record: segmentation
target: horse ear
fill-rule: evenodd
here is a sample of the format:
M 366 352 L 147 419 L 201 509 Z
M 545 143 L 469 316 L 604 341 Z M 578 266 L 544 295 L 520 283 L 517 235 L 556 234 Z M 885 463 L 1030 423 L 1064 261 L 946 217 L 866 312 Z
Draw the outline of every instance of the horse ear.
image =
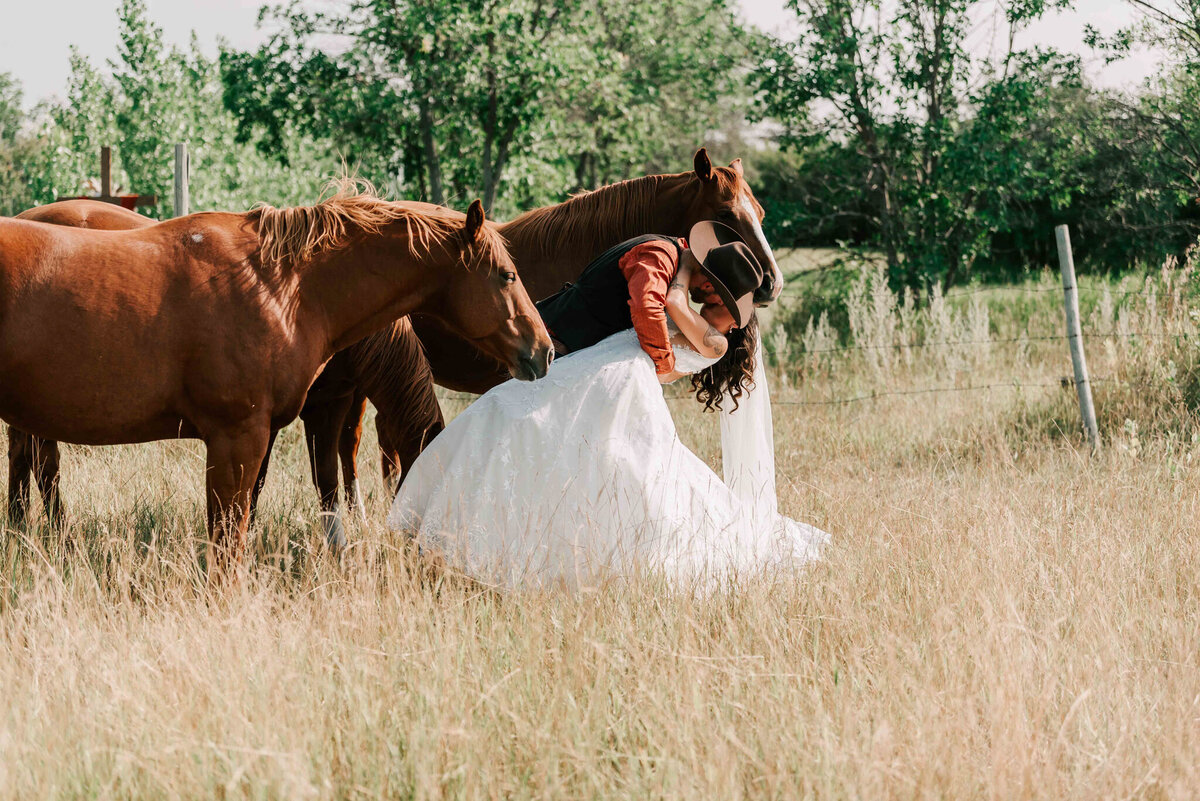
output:
M 712 163 L 705 147 L 701 147 L 696 153 L 694 159 L 694 167 L 697 175 L 703 182 L 709 182 L 714 179 L 714 175 Z
M 738 176 L 744 176 L 744 173 L 742 165 L 742 161 L 739 157 L 729 164 L 729 167 L 733 169 Z
M 466 214 L 466 221 L 464 229 L 464 234 L 467 241 L 472 242 L 477 241 L 482 230 L 485 219 L 485 215 L 481 200 L 477 199 L 470 205 Z

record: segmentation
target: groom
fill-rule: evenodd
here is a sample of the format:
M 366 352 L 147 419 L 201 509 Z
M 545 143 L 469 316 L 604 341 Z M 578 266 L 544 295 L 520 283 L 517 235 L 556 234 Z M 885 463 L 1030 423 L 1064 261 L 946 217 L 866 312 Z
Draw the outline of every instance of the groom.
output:
M 660 381 L 665 381 L 674 372 L 675 360 L 667 327 L 666 298 L 669 287 L 684 260 L 692 260 L 694 268 L 688 289 L 693 301 L 704 305 L 725 304 L 739 327 L 745 324 L 752 309 L 739 309 L 734 300 L 756 290 L 764 280 L 764 271 L 741 237 L 731 228 L 713 220 L 695 224 L 686 239 L 652 234 L 627 240 L 603 252 L 587 266 L 577 281 L 536 304 L 553 341 L 557 356 L 584 349 L 619 331 L 633 327 L 644 351 L 652 358 Z

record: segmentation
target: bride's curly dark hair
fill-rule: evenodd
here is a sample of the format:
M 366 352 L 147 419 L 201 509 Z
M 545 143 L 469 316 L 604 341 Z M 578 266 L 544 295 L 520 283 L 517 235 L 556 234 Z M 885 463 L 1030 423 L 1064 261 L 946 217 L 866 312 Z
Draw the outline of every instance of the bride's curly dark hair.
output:
M 758 327 L 757 316 L 753 316 L 745 327 L 731 330 L 727 335 L 728 347 L 725 354 L 713 366 L 692 375 L 691 380 L 696 399 L 703 404 L 705 411 L 721 410 L 723 400 L 732 399 L 733 403 L 732 411 L 737 409 L 742 395 L 754 385 L 753 378 L 758 337 Z

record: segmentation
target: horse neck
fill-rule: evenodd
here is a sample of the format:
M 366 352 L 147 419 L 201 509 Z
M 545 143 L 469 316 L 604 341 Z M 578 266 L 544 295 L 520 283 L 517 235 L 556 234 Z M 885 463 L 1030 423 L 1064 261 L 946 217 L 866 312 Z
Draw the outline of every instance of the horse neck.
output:
M 443 288 L 447 272 L 441 264 L 449 258 L 449 251 L 436 242 L 431 243 L 428 254 L 416 255 L 411 250 L 406 236 L 359 235 L 346 245 L 316 256 L 301 268 L 299 291 L 302 305 L 323 322 L 327 353 L 331 355 L 418 308 Z
M 530 211 L 501 226 L 501 231 L 509 244 L 509 250 L 531 295 L 538 299 L 557 290 L 562 282 L 576 279 L 591 258 L 611 246 L 632 237 L 648 233 L 685 236 L 688 210 L 699 188 L 699 179 L 691 172 L 631 179 L 576 196 L 563 203 Z

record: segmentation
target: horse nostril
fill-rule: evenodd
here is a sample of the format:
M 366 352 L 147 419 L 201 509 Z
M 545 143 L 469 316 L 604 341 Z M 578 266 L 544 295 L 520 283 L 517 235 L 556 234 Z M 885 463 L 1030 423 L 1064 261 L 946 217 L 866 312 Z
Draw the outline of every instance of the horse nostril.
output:
M 543 378 L 548 372 L 552 356 L 553 348 L 548 349 L 540 349 L 529 356 L 522 359 L 522 363 L 530 376 L 531 380 Z

